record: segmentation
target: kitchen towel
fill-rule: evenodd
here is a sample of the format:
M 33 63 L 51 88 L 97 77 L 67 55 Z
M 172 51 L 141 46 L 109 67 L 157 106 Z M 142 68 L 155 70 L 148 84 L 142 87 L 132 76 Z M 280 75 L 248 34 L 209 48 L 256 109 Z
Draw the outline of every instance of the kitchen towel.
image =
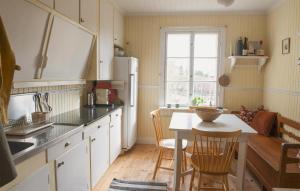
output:
M 15 59 L 14 54 L 10 46 L 4 26 L 4 25 L 0 16 L 0 72 L 0 76 L 1 80 L 0 81 L 0 124 L 6 124 L 8 123 L 7 111 L 12 85 L 13 78 L 15 69 L 20 69 L 15 63 Z M 0 126 L 0 187 L 8 183 L 14 179 L 17 175 L 9 148 L 3 128 Z
M 6 141 L 6 137 L 2 127 L 0 127 L 0 187 L 1 187 L 6 184 L 13 180 L 17 175 L 11 155 L 7 140 Z

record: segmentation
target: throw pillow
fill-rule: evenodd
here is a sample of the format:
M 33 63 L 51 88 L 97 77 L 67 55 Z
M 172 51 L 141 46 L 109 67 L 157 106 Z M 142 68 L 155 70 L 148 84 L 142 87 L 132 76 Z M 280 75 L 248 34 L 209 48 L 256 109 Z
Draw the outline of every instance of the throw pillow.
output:
M 271 131 L 274 126 L 274 125 L 276 118 L 276 113 L 272 112 L 264 111 L 259 111 L 255 116 L 253 119 L 252 124 L 251 122 L 251 127 L 255 129 L 258 133 L 265 136 L 269 136 Z
M 264 111 L 264 106 L 260 106 L 260 107 L 256 109 L 258 110 L 253 111 L 246 109 L 246 107 L 242 105 L 240 111 L 239 117 L 245 122 L 249 125 L 251 125 L 253 119 L 257 113 L 257 112 L 262 111 Z

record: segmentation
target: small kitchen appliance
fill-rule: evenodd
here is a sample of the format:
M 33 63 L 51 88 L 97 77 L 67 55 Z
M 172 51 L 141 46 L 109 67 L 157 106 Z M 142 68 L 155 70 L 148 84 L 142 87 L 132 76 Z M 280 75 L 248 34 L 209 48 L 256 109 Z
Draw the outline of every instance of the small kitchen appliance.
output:
M 108 105 L 110 104 L 109 99 L 110 90 L 108 89 L 96 89 L 96 104 L 103 105 Z

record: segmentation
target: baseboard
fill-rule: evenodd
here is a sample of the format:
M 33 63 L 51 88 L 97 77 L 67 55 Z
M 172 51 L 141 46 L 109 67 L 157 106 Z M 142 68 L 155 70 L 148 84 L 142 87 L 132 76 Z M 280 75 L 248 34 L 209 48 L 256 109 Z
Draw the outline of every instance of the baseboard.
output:
M 137 144 L 156 144 L 156 142 L 154 138 L 148 137 L 146 138 L 138 138 L 137 140 Z

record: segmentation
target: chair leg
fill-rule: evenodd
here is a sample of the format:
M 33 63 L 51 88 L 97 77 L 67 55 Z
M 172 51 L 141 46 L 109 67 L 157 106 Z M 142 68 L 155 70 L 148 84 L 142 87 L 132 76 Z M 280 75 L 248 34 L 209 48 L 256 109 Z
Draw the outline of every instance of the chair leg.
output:
M 158 169 L 160 166 L 162 155 L 162 151 L 163 150 L 159 149 L 159 153 L 155 167 L 154 172 L 152 179 L 155 179 L 156 174 Z
M 190 183 L 189 191 L 192 191 L 193 187 L 193 183 L 195 174 L 195 170 L 193 167 L 192 172 Z
M 223 177 L 223 182 L 225 187 L 225 191 L 229 191 L 229 188 L 228 177 L 229 176 L 225 175 Z
M 184 158 L 184 152 L 183 150 L 182 157 L 182 162 L 181 169 L 182 173 L 185 172 Z M 182 176 L 182 183 L 184 183 L 184 176 Z
M 198 186 L 198 191 L 200 191 L 201 187 L 201 185 L 202 175 L 200 171 L 199 173 Z
M 184 158 L 185 164 L 184 162 L 185 168 L 186 171 L 187 169 L 187 162 L 186 151 L 184 151 Z

